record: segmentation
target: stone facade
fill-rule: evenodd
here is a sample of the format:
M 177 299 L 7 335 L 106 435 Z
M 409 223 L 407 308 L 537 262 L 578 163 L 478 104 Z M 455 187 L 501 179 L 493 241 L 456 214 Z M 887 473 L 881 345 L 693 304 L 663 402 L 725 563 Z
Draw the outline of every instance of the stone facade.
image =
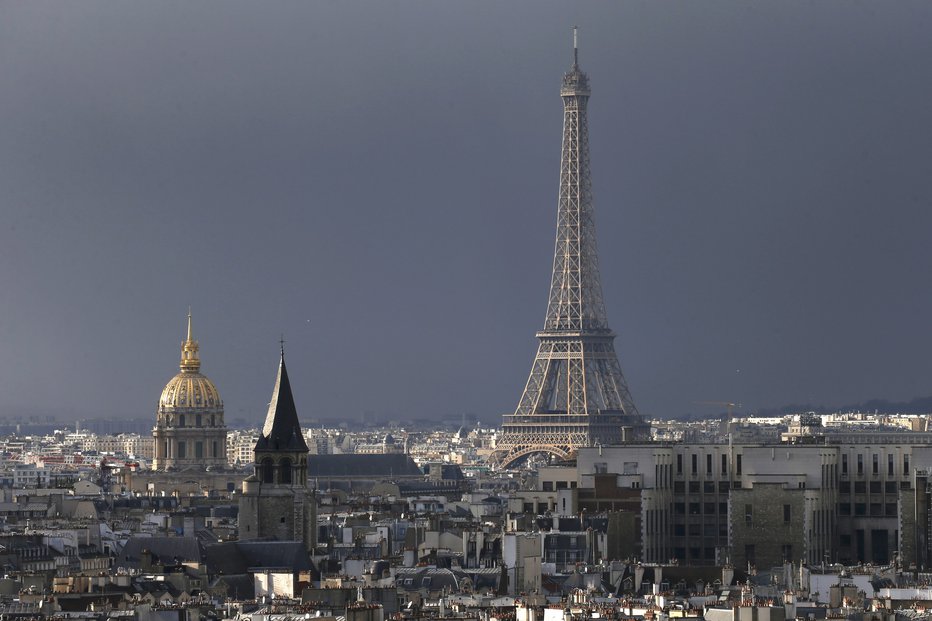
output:
M 738 567 L 750 567 L 769 568 L 788 562 L 797 562 L 807 554 L 806 526 L 806 489 L 785 487 L 782 483 L 758 483 L 753 489 L 735 489 L 731 492 L 729 513 L 731 525 L 731 562 Z

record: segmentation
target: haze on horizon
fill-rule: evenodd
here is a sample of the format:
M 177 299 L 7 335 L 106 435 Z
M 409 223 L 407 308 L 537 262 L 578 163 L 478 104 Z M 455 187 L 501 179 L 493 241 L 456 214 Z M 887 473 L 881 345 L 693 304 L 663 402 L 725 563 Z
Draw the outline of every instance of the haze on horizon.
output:
M 468 412 L 492 423 L 514 408 L 527 378 L 544 315 L 552 256 L 562 117 L 559 82 L 571 61 L 571 25 L 580 26 L 580 64 L 591 78 L 591 156 L 603 289 L 619 356 L 635 402 L 646 417 L 702 412 L 698 401 L 736 401 L 751 410 L 793 403 L 845 404 L 875 398 L 903 401 L 932 394 L 932 349 L 929 233 L 932 229 L 932 4 L 824 2 L 456 2 L 0 2 L 0 419 L 14 414 L 153 419 L 161 388 L 176 371 L 187 309 L 191 305 L 204 371 L 219 387 L 229 419 L 261 420 L 274 380 L 281 333 L 302 418 L 454 418 Z

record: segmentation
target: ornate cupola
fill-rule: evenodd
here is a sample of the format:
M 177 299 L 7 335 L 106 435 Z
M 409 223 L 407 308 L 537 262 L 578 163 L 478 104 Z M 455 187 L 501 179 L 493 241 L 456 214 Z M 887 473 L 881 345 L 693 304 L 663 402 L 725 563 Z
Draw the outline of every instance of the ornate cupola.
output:
M 200 372 L 199 344 L 193 337 L 192 317 L 189 309 L 186 336 L 181 346 L 181 356 L 179 372 L 166 384 L 159 399 L 156 424 L 153 433 L 155 445 L 153 469 L 160 470 L 184 468 L 203 469 L 207 467 L 222 468 L 227 465 L 226 439 L 227 431 L 224 420 L 224 407 L 219 392 L 213 382 Z

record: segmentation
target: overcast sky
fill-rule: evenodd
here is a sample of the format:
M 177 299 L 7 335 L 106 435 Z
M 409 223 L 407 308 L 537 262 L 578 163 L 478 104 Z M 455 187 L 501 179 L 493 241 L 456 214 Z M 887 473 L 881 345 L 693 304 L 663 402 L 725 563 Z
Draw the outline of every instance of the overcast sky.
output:
M 530 369 L 545 311 L 553 247 L 562 118 L 559 81 L 571 62 L 571 25 L 580 25 L 580 63 L 591 79 L 590 122 L 592 169 L 605 301 L 623 370 L 642 414 L 660 416 L 715 410 L 696 401 L 739 401 L 749 410 L 791 403 L 846 404 L 873 397 L 903 400 L 932 394 L 932 249 L 932 3 L 831 1 L 688 2 L 388 1 L 0 2 L 0 419 L 24 413 L 152 419 L 163 384 L 176 372 L 189 304 L 205 372 L 218 385 L 230 420 L 260 421 L 272 390 L 282 332 L 301 418 L 454 417 L 470 412 L 492 422 L 514 409 Z

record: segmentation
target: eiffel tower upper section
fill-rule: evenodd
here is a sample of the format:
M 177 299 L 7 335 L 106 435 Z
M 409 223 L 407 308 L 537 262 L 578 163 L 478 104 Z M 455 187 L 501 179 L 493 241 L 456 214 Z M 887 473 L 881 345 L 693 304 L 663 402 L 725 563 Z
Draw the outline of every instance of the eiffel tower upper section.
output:
M 496 460 L 504 466 L 529 454 L 544 452 L 567 458 L 577 447 L 598 444 L 616 444 L 644 434 L 644 425 L 632 400 L 614 349 L 614 334 L 608 326 L 600 279 L 590 176 L 587 105 L 591 93 L 588 77 L 579 67 L 574 30 L 574 64 L 564 76 L 561 91 L 564 108 L 563 137 L 556 238 L 549 301 L 543 330 L 537 333 L 540 343 L 527 384 L 514 414 L 506 415 L 496 452 Z

